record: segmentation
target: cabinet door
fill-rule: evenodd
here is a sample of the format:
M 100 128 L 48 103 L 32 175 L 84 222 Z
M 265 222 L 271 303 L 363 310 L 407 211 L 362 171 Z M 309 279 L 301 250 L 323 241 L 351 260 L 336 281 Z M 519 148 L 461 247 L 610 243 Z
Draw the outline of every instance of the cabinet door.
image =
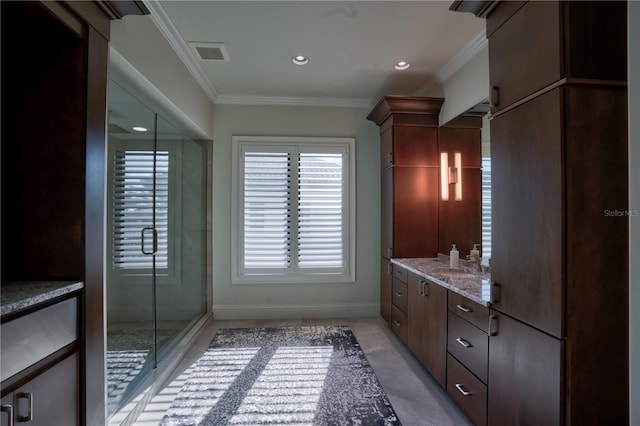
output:
M 438 128 L 415 125 L 393 125 L 393 152 L 392 157 L 394 165 L 434 166 L 438 166 L 439 162 L 438 147 Z
M 404 257 L 433 257 L 437 256 L 438 230 L 438 180 L 439 172 L 437 167 L 411 167 L 393 166 L 393 257 L 399 258 Z
M 392 270 L 390 261 L 382 257 L 381 262 L 381 267 L 380 274 L 381 278 L 380 297 L 380 312 L 381 316 L 387 324 L 391 325 L 391 316 L 392 294 Z
M 409 273 L 408 288 L 408 312 L 407 345 L 416 357 L 444 389 L 446 385 L 446 328 L 447 292 L 445 288 L 425 280 L 413 273 Z
M 495 309 L 521 320 L 555 336 L 562 337 L 563 277 L 563 217 L 562 132 L 561 89 L 556 89 L 495 118 L 491 123 L 492 155 L 492 302 Z
M 561 75 L 561 24 L 560 5 L 556 2 L 546 2 L 530 1 L 490 36 L 489 43 L 489 54 L 492 113 L 560 79 Z M 506 2 L 498 8 L 512 8 L 511 2 Z M 487 27 L 492 26 L 493 14 L 488 18 Z M 503 19 L 496 13 L 495 18 Z
M 489 349 L 488 424 L 495 426 L 541 425 L 550 426 L 562 424 L 561 395 L 562 371 L 561 365 L 563 348 L 561 341 L 524 324 L 505 315 L 493 312 L 494 316 L 492 328 L 495 334 L 490 337 Z
M 73 425 L 79 424 L 78 353 L 68 357 L 31 381 L 14 391 L 14 417 L 17 424 L 21 421 L 28 422 L 30 426 Z M 27 420 L 30 414 L 31 420 Z M 31 410 L 28 409 L 31 403 Z

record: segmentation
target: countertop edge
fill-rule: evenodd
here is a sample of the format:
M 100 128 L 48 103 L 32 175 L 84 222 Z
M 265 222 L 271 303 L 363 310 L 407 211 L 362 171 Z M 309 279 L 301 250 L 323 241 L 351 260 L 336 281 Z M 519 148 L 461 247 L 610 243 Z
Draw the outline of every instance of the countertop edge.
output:
M 80 281 L 37 281 L 35 282 L 19 282 L 3 283 L 2 288 L 2 302 L 0 308 L 0 318 L 4 318 L 47 302 L 58 297 L 66 295 L 80 290 L 84 288 L 84 283 Z M 5 292 L 8 291 L 18 293 L 14 295 L 10 294 L 7 298 Z M 21 291 L 16 290 L 19 286 Z
M 395 259 L 393 258 L 389 260 L 392 263 L 402 267 L 414 273 L 439 285 L 445 288 L 461 295 L 479 304 L 487 307 L 491 307 L 491 303 L 488 301 L 478 297 L 458 287 L 453 284 L 443 281 L 437 277 L 411 267 L 404 263 L 399 259 Z M 435 260 L 438 258 L 432 258 Z

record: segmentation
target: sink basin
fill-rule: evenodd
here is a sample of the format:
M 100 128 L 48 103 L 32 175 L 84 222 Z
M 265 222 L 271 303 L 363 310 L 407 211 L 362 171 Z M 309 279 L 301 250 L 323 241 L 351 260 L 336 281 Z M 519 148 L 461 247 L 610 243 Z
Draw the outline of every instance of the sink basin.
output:
M 465 279 L 472 278 L 476 278 L 476 275 L 463 270 L 451 268 L 438 268 L 431 270 L 434 274 L 452 278 L 461 278 Z

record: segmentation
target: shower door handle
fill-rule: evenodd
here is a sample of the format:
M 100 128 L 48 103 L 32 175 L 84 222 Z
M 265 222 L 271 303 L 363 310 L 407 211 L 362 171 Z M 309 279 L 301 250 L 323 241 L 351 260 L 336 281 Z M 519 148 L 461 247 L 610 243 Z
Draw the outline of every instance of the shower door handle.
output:
M 141 230 L 141 252 L 145 255 L 153 255 L 157 253 L 158 249 L 158 233 L 156 228 L 152 227 L 146 227 Z M 152 251 L 145 251 L 145 235 L 149 232 L 147 231 L 151 231 L 152 235 Z

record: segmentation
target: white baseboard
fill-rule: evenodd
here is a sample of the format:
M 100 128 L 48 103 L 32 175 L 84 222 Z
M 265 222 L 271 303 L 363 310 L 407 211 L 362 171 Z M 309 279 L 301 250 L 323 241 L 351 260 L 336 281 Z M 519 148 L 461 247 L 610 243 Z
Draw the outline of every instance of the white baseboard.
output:
M 375 317 L 379 316 L 380 305 L 377 303 L 361 303 L 357 304 L 309 304 L 301 305 L 297 304 L 283 305 L 213 305 L 214 319 L 225 320 L 254 319 L 300 319 L 323 318 L 345 318 L 368 317 Z

